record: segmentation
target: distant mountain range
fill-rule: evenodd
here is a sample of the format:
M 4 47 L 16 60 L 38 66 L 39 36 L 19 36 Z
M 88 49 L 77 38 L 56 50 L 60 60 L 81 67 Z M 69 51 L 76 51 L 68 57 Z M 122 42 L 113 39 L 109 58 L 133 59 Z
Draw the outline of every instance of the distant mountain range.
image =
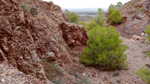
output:
M 80 15 L 81 14 L 95 15 L 97 12 L 98 8 L 64 8 L 61 10 L 65 11 L 63 10 L 67 9 L 72 12 L 74 12 Z M 103 9 L 106 13 L 107 9 L 107 8 L 103 8 Z

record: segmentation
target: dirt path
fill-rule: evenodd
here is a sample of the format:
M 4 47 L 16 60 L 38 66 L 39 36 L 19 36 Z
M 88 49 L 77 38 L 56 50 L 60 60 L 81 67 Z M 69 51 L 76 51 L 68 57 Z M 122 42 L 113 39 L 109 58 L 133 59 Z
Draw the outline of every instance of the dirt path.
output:
M 137 69 L 141 69 L 139 68 L 146 65 L 146 64 L 150 64 L 150 60 L 149 57 L 146 56 L 144 52 L 150 49 L 150 45 L 144 44 L 146 43 L 141 43 L 131 39 L 130 40 L 122 37 L 120 38 L 123 39 L 123 44 L 128 46 L 126 47 L 128 47 L 125 53 L 126 55 L 127 53 L 128 65 L 129 69 L 127 70 L 116 71 L 112 71 L 108 72 L 109 71 L 103 71 L 95 70 L 95 68 L 91 68 L 89 69 L 88 67 L 85 73 L 90 79 L 89 81 L 92 81 L 92 84 L 147 84 L 144 82 L 135 74 Z M 118 76 L 112 76 L 115 75 L 118 74 Z

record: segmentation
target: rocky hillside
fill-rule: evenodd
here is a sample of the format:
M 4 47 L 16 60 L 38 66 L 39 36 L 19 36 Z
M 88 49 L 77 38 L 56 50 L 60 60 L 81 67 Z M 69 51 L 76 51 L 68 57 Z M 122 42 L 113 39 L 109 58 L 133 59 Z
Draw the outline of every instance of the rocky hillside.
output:
M 54 76 L 56 76 L 54 72 L 59 71 L 55 73 L 60 75 L 56 75 L 59 76 L 64 77 L 68 80 L 67 83 L 70 80 L 72 80 L 67 71 L 73 66 L 71 58 L 72 58 L 72 54 L 73 52 L 82 51 L 82 49 L 86 44 L 86 42 L 88 38 L 88 36 L 82 26 L 75 24 L 68 23 L 68 22 L 60 7 L 56 5 L 55 5 L 51 2 L 46 2 L 38 0 L 0 0 L 0 84 L 52 84 Z M 55 77 L 55 80 L 57 80 L 57 77 Z
M 133 35 L 137 35 L 141 36 L 141 33 L 144 33 L 144 28 L 145 30 L 146 26 L 150 24 L 150 0 L 132 0 L 130 1 L 124 5 L 119 9 L 122 15 L 123 19 L 123 23 L 118 26 L 117 27 L 116 29 L 120 31 L 121 31 L 121 33 L 123 36 L 130 37 Z

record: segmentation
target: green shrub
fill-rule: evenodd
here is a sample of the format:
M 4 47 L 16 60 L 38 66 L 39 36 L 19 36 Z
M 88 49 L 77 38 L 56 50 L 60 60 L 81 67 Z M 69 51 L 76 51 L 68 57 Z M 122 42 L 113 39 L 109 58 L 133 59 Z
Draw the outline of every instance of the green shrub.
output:
M 118 23 L 122 22 L 122 17 L 119 10 L 114 10 L 109 16 L 109 20 L 111 23 L 112 24 L 120 24 Z
M 125 46 L 121 44 L 122 40 L 120 39 L 119 38 L 120 33 L 114 30 L 114 27 L 103 28 L 96 26 L 98 27 L 93 28 L 90 32 L 89 30 L 89 41 L 88 39 L 87 44 L 86 49 L 85 47 L 82 56 L 81 54 L 80 60 L 83 64 L 88 65 L 94 65 L 102 67 L 106 69 L 112 69 L 121 68 L 126 64 L 126 60 L 127 58 L 125 54 L 123 54 L 126 49 L 126 46 Z
M 147 82 L 147 84 L 150 84 L 150 70 L 148 69 L 149 68 L 143 67 L 139 70 L 137 70 L 136 74 L 140 76 L 141 77 L 143 81 Z

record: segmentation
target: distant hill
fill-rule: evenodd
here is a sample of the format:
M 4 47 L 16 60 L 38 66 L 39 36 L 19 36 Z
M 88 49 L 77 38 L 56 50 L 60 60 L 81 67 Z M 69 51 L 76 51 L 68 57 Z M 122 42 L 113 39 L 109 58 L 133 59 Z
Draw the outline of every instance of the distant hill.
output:
M 79 15 L 84 15 L 82 14 L 87 15 L 96 15 L 98 8 L 68 8 L 68 10 L 72 12 L 74 12 L 78 14 Z M 103 8 L 104 11 L 107 11 L 107 8 Z M 64 11 L 66 9 L 67 9 L 66 7 L 65 9 L 61 9 Z

